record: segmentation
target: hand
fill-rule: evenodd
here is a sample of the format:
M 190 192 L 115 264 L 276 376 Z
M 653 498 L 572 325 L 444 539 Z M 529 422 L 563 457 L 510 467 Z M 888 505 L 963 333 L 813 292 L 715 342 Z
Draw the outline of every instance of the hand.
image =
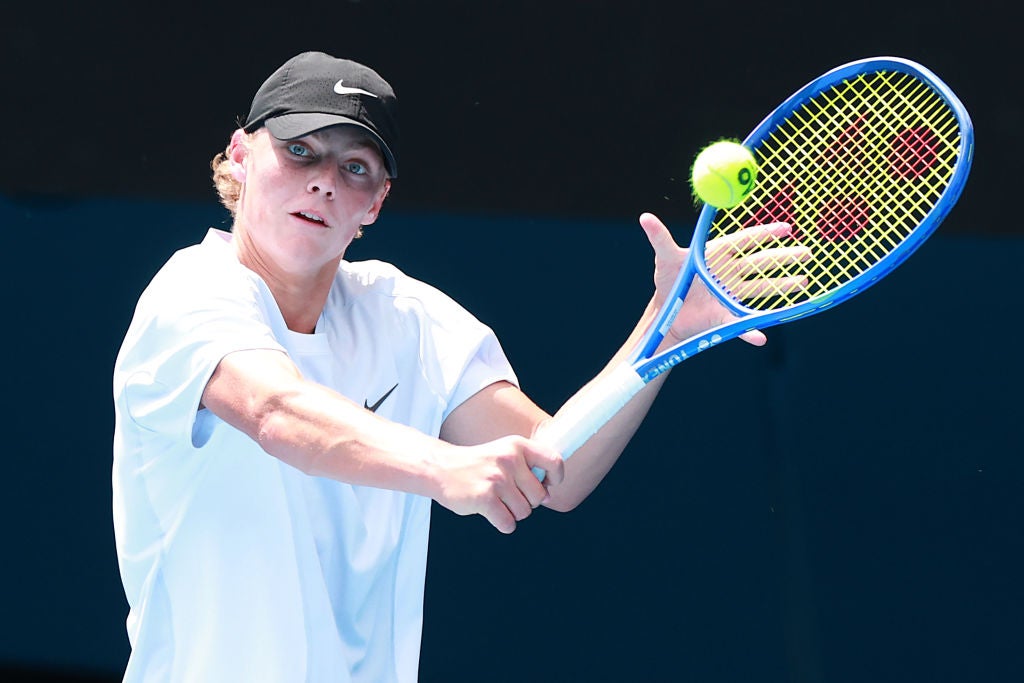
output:
M 792 228 L 783 222 L 745 229 L 707 242 L 708 261 L 718 260 L 714 254 L 730 259 L 726 266 L 715 268 L 719 277 L 732 278 L 739 282 L 757 270 L 758 263 L 770 259 L 775 263 L 794 263 L 810 258 L 810 251 L 802 247 L 767 249 L 752 255 L 743 256 L 743 250 L 774 238 L 788 235 Z M 666 343 L 675 343 L 703 331 L 737 318 L 714 297 L 700 279 L 695 277 L 696 282 L 692 284 L 666 338 Z M 655 253 L 655 303 L 659 308 L 663 306 L 690 251 L 677 245 L 666 226 L 654 214 L 644 213 L 639 219 Z M 795 289 L 805 285 L 803 278 L 774 278 L 771 285 L 787 289 Z M 760 346 L 767 342 L 765 335 L 760 330 L 751 330 L 739 336 L 746 342 Z
M 529 516 L 533 510 L 547 500 L 547 486 L 561 483 L 564 476 L 564 460 L 553 449 L 520 436 L 511 436 L 476 446 L 455 447 L 437 459 L 440 469 L 438 480 L 439 492 L 434 497 L 440 505 L 460 515 L 481 514 L 497 529 L 503 533 L 513 533 L 517 522 Z M 532 467 L 540 467 L 547 472 L 543 485 L 531 471 Z

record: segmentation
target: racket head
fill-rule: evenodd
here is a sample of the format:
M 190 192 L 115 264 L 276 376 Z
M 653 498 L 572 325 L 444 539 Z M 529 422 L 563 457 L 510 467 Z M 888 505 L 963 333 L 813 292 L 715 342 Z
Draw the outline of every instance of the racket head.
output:
M 729 209 L 703 208 L 694 231 L 695 270 L 727 307 L 739 316 L 759 318 L 757 326 L 762 328 L 812 313 L 845 300 L 881 279 L 910 255 L 933 233 L 962 193 L 973 157 L 974 137 L 971 119 L 959 99 L 936 75 L 913 61 L 892 57 L 862 59 L 836 68 L 806 84 L 767 116 L 744 141 L 759 162 L 758 184 L 743 202 Z M 811 261 L 782 268 L 770 259 L 745 276 L 731 270 L 730 260 L 702 245 L 746 227 L 774 222 L 791 223 L 792 235 L 763 242 L 755 251 L 798 245 L 811 248 Z M 796 294 L 760 287 L 766 277 L 805 276 L 808 284 Z

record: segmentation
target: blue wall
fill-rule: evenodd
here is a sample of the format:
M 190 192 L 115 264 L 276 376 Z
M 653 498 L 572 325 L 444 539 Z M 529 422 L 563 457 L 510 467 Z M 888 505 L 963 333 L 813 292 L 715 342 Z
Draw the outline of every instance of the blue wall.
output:
M 835 311 L 770 331 L 769 346 L 757 350 L 736 341 L 680 365 L 623 460 L 592 498 L 568 516 L 540 511 L 510 537 L 499 536 L 480 518 L 460 518 L 436 508 L 429 570 L 422 680 L 526 680 L 993 681 L 1010 679 L 1024 668 L 1019 615 L 1024 611 L 1024 509 L 1019 387 L 1024 375 L 1011 303 L 1017 299 L 1024 240 L 947 237 L 941 232 L 886 281 Z M 103 200 L 36 204 L 0 199 L 0 223 L 5 227 L 9 362 L 7 483 L 0 507 L 6 550 L 0 569 L 4 615 L 0 623 L 0 663 L 117 676 L 126 658 L 125 604 L 117 573 L 110 517 L 111 366 L 139 292 L 172 250 L 200 240 L 208 225 L 226 226 L 219 206 Z M 628 332 L 650 293 L 650 250 L 633 217 L 598 224 L 510 217 L 387 214 L 349 252 L 350 258 L 382 258 L 446 290 L 498 332 L 527 392 L 550 411 L 595 373 Z M 673 225 L 678 240 L 688 239 L 688 225 Z M 579 348 L 562 348 L 563 335 Z

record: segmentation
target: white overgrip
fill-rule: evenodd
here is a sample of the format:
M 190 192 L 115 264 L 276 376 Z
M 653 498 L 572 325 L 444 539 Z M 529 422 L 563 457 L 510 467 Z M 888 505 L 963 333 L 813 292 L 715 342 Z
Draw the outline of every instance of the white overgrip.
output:
M 564 459 L 568 458 L 606 423 L 645 386 L 645 382 L 630 365 L 623 363 L 597 378 L 570 399 L 553 417 L 538 428 L 534 438 L 559 451 Z M 533 468 L 534 472 L 542 482 L 545 472 L 539 468 Z

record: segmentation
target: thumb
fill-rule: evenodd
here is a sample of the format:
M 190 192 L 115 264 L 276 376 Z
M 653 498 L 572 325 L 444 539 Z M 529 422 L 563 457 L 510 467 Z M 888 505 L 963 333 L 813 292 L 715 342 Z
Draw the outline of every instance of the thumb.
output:
M 755 346 L 764 346 L 767 342 L 767 337 L 762 331 L 755 329 L 744 333 L 739 336 L 740 339 Z
M 564 478 L 564 460 L 560 453 L 549 445 L 541 441 L 534 440 L 530 442 L 531 448 L 526 452 L 527 463 L 533 470 L 536 475 L 540 470 L 545 472 L 544 484 L 560 484 Z
M 640 224 L 657 256 L 673 250 L 678 250 L 679 248 L 667 227 L 659 218 L 650 213 L 643 213 L 639 218 Z

